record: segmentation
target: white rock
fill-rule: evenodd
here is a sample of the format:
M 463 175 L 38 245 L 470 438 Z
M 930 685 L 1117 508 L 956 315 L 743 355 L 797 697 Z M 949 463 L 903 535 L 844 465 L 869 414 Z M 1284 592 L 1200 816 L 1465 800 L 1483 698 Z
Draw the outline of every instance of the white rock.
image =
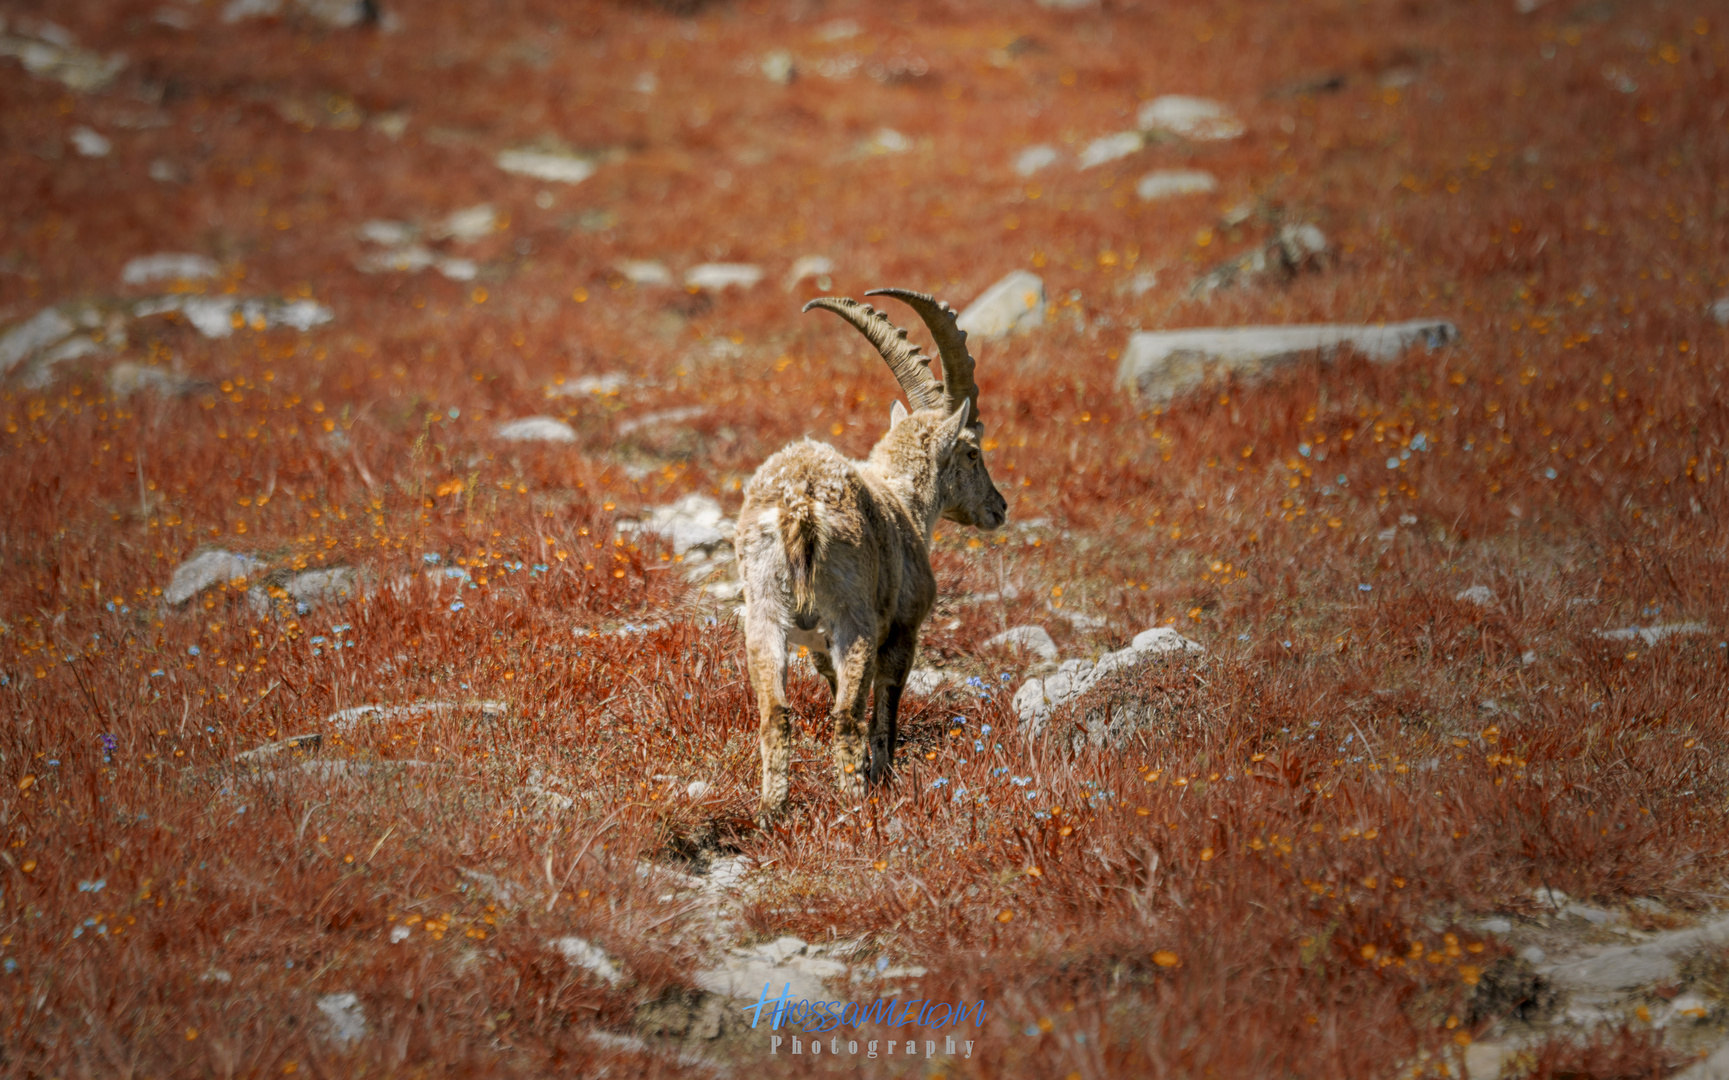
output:
M 591 395 L 609 396 L 615 394 L 632 383 L 628 374 L 614 371 L 595 375 L 583 375 L 549 387 L 546 395 L 567 397 Z
M 490 203 L 484 203 L 453 212 L 432 228 L 431 234 L 434 239 L 453 239 L 459 242 L 471 242 L 485 237 L 497 230 L 499 219 L 496 211 Z
M 72 90 L 86 92 L 100 90 L 110 82 L 126 63 L 125 57 L 117 55 L 105 58 L 96 53 L 74 47 L 69 35 L 56 34 L 44 28 L 41 32 L 43 40 L 0 33 L 0 56 L 16 57 L 31 76 L 55 79 Z M 61 40 L 46 40 L 52 36 Z
M 1078 164 L 1081 169 L 1086 170 L 1139 152 L 1145 144 L 1145 136 L 1139 131 L 1124 131 L 1095 139 L 1084 148 L 1078 158 Z
M 615 431 L 620 437 L 637 430 L 668 423 L 678 423 L 707 414 L 710 410 L 708 406 L 695 405 L 655 411 L 618 421 L 615 425 Z
M 133 258 L 126 263 L 121 273 L 121 283 L 127 285 L 141 285 L 166 280 L 197 280 L 216 277 L 221 270 L 216 261 L 206 256 L 181 253 L 159 253 Z
M 638 532 L 660 535 L 668 541 L 676 555 L 683 555 L 693 549 L 717 547 L 731 540 L 735 523 L 726 519 L 719 503 L 708 495 L 692 493 L 671 504 L 653 508 L 637 522 L 620 522 L 617 527 L 620 534 Z
M 590 972 L 609 984 L 616 985 L 623 981 L 623 976 L 614 962 L 604 950 L 580 937 L 568 936 L 551 940 L 548 944 L 571 964 Z
M 241 325 L 257 328 L 261 323 L 264 327 L 287 326 L 304 332 L 332 321 L 335 315 L 328 307 L 311 300 L 281 301 L 241 300 L 229 297 L 169 296 L 142 301 L 134 306 L 133 312 L 138 318 L 178 310 L 206 337 L 217 339 L 229 337 L 236 328 L 235 321 L 237 315 Z
M 1189 652 L 1205 652 L 1199 644 L 1183 636 L 1172 626 L 1150 628 L 1140 633 L 1133 639 L 1129 648 L 1138 653 L 1153 654 L 1182 651 Z
M 1336 324 L 1207 328 L 1133 334 L 1119 364 L 1118 383 L 1153 398 L 1168 398 L 1201 384 L 1210 373 L 1256 374 L 1314 351 L 1327 358 L 1343 346 L 1349 346 L 1373 361 L 1388 362 L 1419 341 L 1432 350 L 1458 340 L 1459 334 L 1454 324 L 1436 320 L 1416 320 L 1382 325 L 1350 325 Z
M 1219 189 L 1219 182 L 1212 174 L 1203 170 L 1158 170 L 1145 175 L 1137 182 L 1136 191 L 1141 200 L 1151 201 L 1193 194 L 1207 194 Z
M 945 673 L 931 668 L 914 668 L 909 672 L 903 685 L 904 692 L 924 696 L 931 696 L 953 679 Z
M 568 443 L 577 441 L 576 431 L 567 423 L 554 417 L 534 416 L 506 422 L 498 426 L 495 433 L 498 438 L 508 441 L 531 441 Z
M 676 282 L 671 272 L 662 262 L 651 260 L 621 260 L 615 264 L 615 268 L 626 279 L 639 286 L 671 286 Z
M 160 368 L 132 362 L 122 362 L 114 365 L 109 371 L 108 378 L 109 387 L 117 397 L 126 398 L 137 392 L 149 391 L 168 396 L 177 396 L 191 393 L 204 384 L 197 380 Z
M 1729 325 L 1729 296 L 1717 299 L 1710 307 L 1710 313 L 1714 320 L 1720 324 Z
M 1030 176 L 1057 163 L 1060 158 L 1060 153 L 1057 148 L 1044 144 L 1038 144 L 1025 149 L 1015 159 L 1014 168 L 1016 173 L 1024 177 Z
M 357 231 L 360 238 L 368 242 L 390 247 L 408 246 L 418 238 L 419 230 L 411 223 L 378 219 L 364 222 Z
M 330 567 L 297 573 L 280 582 L 279 586 L 287 595 L 297 614 L 305 615 L 313 606 L 323 603 L 343 601 L 360 593 L 361 583 L 359 572 L 351 567 Z M 265 614 L 274 609 L 275 601 L 265 585 L 255 585 L 248 593 L 249 604 L 260 614 Z
M 163 598 L 169 605 L 179 605 L 188 601 L 206 589 L 226 581 L 243 580 L 264 567 L 264 563 L 255 558 L 218 549 L 211 549 L 202 552 L 177 567 L 168 586 L 164 589 Z
M 686 793 L 688 798 L 692 800 L 697 800 L 702 798 L 710 791 L 712 786 L 707 781 L 694 781 L 687 786 Z
M 1208 99 L 1181 95 L 1165 95 L 1143 104 L 1137 118 L 1140 129 L 1167 131 L 1195 141 L 1212 141 L 1234 139 L 1244 135 L 1246 128 L 1222 103 Z
M 433 266 L 439 262 L 440 257 L 430 249 L 420 245 L 409 245 L 378 252 L 367 252 L 355 260 L 355 267 L 364 273 L 416 273 Z
M 866 154 L 897 154 L 906 152 L 912 149 L 913 141 L 905 135 L 891 128 L 885 127 L 879 129 L 860 146 Z
M 399 924 L 393 926 L 389 934 L 389 941 L 393 944 L 398 944 L 410 937 L 412 933 L 412 929 L 408 926 Z
M 1466 588 L 1455 595 L 1455 600 L 1485 606 L 1493 605 L 1497 599 L 1494 592 L 1487 586 L 1479 584 Z
M 1632 626 L 1614 630 L 1598 631 L 1598 636 L 1611 641 L 1631 641 L 1637 639 L 1652 647 L 1668 636 L 1688 636 L 1709 633 L 1709 627 L 1703 622 L 1686 622 L 1682 623 L 1654 624 L 1646 627 Z
M 1668 1009 L 1665 1021 L 1670 1022 L 1692 1020 L 1696 1021 L 1708 1018 L 1716 1009 L 1715 1003 L 1699 993 L 1690 991 L 1676 996 L 1668 1004 Z
M 591 159 L 572 154 L 525 149 L 513 149 L 500 152 L 494 162 L 504 171 L 551 182 L 574 184 L 580 183 L 593 175 L 599 167 Z
M 1023 648 L 1047 661 L 1057 660 L 1058 651 L 1055 642 L 1044 628 L 1036 625 L 1024 625 L 1010 628 L 990 638 L 984 643 L 988 646 L 1001 645 L 1014 645 Z
M 1481 932 L 1503 935 L 1511 933 L 1513 928 L 1512 922 L 1508 919 L 1500 917 L 1494 917 L 1481 920 L 1475 925 Z
M 833 273 L 835 269 L 833 261 L 826 256 L 816 255 L 805 255 L 795 261 L 785 280 L 785 288 L 790 291 L 806 278 L 812 277 L 823 278 Z M 826 288 L 826 283 L 819 282 L 819 288 Z
M 357 995 L 351 992 L 325 994 L 317 1000 L 317 1007 L 327 1021 L 330 1040 L 340 1046 L 348 1046 L 360 1040 L 368 1032 L 365 1015 Z
M 1598 993 L 1624 991 L 1675 979 L 1677 971 L 1677 957 L 1729 945 L 1729 919 L 1721 919 L 1703 926 L 1665 933 L 1646 943 L 1603 949 L 1588 957 L 1538 970 L 1562 989 L 1575 993 Z
M 478 274 L 478 265 L 471 260 L 465 258 L 449 257 L 442 257 L 434 264 L 437 270 L 448 279 L 461 282 L 473 281 Z
M 43 365 L 51 365 L 103 352 L 105 348 L 88 335 L 76 335 L 65 340 L 43 353 L 40 358 Z
M 764 77 L 777 84 L 786 85 L 791 83 L 796 75 L 796 67 L 793 55 L 787 50 L 773 50 L 763 56 L 759 63 L 759 67 Z
M 459 702 L 430 700 L 393 705 L 373 704 L 349 707 L 335 711 L 324 718 L 324 725 L 339 733 L 346 733 L 355 729 L 364 720 L 382 721 L 407 719 L 452 712 L 468 712 L 477 714 L 484 719 L 495 719 L 508 714 L 508 705 L 497 701 L 479 701 Z
M 1173 652 L 1205 652 L 1201 645 L 1184 637 L 1172 627 L 1155 627 L 1139 633 L 1128 647 L 1104 654 L 1096 662 L 1080 659 L 1062 662 L 1058 671 L 1044 678 L 1029 679 L 1017 692 L 1012 705 L 1031 736 L 1040 734 L 1055 709 L 1085 693 L 1107 675 L 1134 667 L 1155 655 Z
M 72 320 L 56 308 L 46 308 L 25 322 L 13 327 L 0 336 L 0 375 L 7 373 L 20 362 L 72 335 L 77 328 Z
M 764 270 L 757 265 L 738 263 L 709 263 L 694 266 L 685 274 L 685 283 L 691 287 L 717 291 L 733 287 L 748 289 L 760 282 L 764 275 Z
M 107 156 L 112 150 L 112 144 L 109 139 L 87 126 L 78 126 L 71 130 L 69 137 L 75 149 L 81 156 L 94 158 Z
M 1043 323 L 1046 306 L 1044 283 L 1038 275 L 1024 270 L 1014 270 L 991 285 L 960 313 L 957 322 L 961 329 L 984 338 L 995 338 L 1037 327 Z

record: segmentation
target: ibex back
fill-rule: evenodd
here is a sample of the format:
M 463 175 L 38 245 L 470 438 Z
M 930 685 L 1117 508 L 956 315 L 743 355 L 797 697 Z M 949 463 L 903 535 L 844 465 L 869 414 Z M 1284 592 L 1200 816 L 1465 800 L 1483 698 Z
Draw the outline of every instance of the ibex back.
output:
M 765 824 L 784 809 L 789 789 L 790 727 L 785 690 L 789 651 L 804 645 L 833 692 L 834 757 L 839 787 L 848 800 L 863 796 L 865 782 L 886 779 L 892 766 L 900 695 L 915 654 L 918 631 L 935 602 L 936 588 L 929 558 L 930 537 L 939 517 L 990 531 L 1003 525 L 1008 507 L 983 463 L 973 364 L 953 310 L 926 295 L 897 289 L 875 290 L 905 301 L 922 317 L 937 344 L 944 374 L 939 386 L 916 347 L 881 313 L 848 299 L 819 298 L 805 306 L 830 309 L 866 335 L 894 372 L 913 411 L 895 402 L 889 431 L 864 461 L 851 461 L 826 444 L 805 440 L 783 449 L 758 468 L 747 489 L 734 540 L 744 587 L 747 664 L 760 716 L 762 787 L 757 819 Z M 874 686 L 867 756 L 866 706 Z

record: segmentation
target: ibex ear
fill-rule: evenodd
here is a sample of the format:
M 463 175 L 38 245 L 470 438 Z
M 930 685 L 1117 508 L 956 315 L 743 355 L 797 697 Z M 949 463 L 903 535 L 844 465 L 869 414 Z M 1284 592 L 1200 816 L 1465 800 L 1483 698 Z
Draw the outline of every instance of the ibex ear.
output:
M 965 429 L 970 413 L 971 402 L 964 399 L 961 406 L 939 426 L 935 433 L 934 450 L 939 461 L 946 462 L 952 454 L 961 433 Z
M 903 403 L 896 399 L 891 406 L 889 425 L 891 433 L 899 423 L 906 419 L 909 414 Z

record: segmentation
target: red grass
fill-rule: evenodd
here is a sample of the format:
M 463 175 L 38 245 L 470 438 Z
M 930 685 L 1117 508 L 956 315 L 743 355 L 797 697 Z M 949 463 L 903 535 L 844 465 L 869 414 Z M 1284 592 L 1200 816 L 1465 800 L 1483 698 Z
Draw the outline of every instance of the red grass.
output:
M 111 398 L 98 361 L 68 363 L 47 389 L 1 388 L 3 757 L 5 1062 L 23 1075 L 270 1075 L 378 1070 L 516 1074 L 680 1071 L 675 1059 L 600 1045 L 700 963 L 701 931 L 636 870 L 711 837 L 768 867 L 742 921 L 755 934 L 847 939 L 930 970 L 920 992 L 986 999 L 992 1016 L 957 1073 L 981 1076 L 1383 1076 L 1467 1038 L 1471 984 L 1503 948 L 1462 929 L 1472 913 L 1519 906 L 1540 883 L 1605 903 L 1651 895 L 1685 911 L 1719 903 L 1724 864 L 1724 367 L 1725 332 L 1703 310 L 1729 283 L 1725 261 L 1724 26 L 1697 3 L 1514 16 L 1510 4 L 1113 4 L 1081 14 L 956 2 L 913 8 L 716 3 L 684 18 L 645 5 L 401 5 L 401 32 L 328 31 L 296 18 L 166 29 L 149 2 L 19 4 L 130 60 L 109 91 L 77 96 L 0 59 L 0 321 L 64 300 L 117 301 L 123 260 L 157 250 L 208 251 L 225 264 L 210 292 L 316 296 L 338 317 L 314 333 L 244 331 L 214 343 L 171 317 L 134 321 L 123 354 L 211 380 L 189 399 Z M 667 551 L 613 538 L 614 517 L 697 490 L 728 502 L 766 454 L 807 431 L 861 454 L 885 426 L 892 382 L 834 321 L 802 318 L 778 277 L 810 252 L 836 260 L 835 293 L 897 283 L 962 301 L 1018 265 L 1043 273 L 1054 307 L 1044 330 L 976 348 L 994 471 L 1024 532 L 941 531 L 936 561 L 944 597 L 922 654 L 990 684 L 989 697 L 908 702 L 906 768 L 857 829 L 843 824 L 822 761 L 827 696 L 801 674 L 794 820 L 774 833 L 747 827 L 757 764 L 737 632 L 687 593 Z M 1381 366 L 1348 357 L 1151 406 L 1113 386 L 1128 328 L 1421 316 L 1455 319 L 1463 345 Z M 1173 621 L 1209 655 L 1148 670 L 1055 718 L 1052 739 L 1028 745 L 1007 705 L 1025 662 L 981 643 L 1025 621 L 1048 623 L 1069 657 Z M 205 543 L 256 553 L 284 566 L 359 565 L 379 587 L 351 607 L 260 619 L 229 589 L 171 611 L 158 600 L 174 566 Z M 319 757 L 431 762 L 346 790 L 252 775 L 233 754 L 317 727 L 337 707 L 425 698 L 508 701 L 507 719 L 460 713 L 361 726 Z M 1218 95 L 1243 113 L 1251 134 L 1234 144 L 1162 145 L 1096 170 L 1015 175 L 1013 157 L 1034 141 L 1076 150 L 1160 92 Z M 471 248 L 481 279 L 359 275 L 354 228 L 374 216 L 429 221 L 484 199 L 509 223 Z M 1216 220 L 1246 198 L 1322 225 L 1338 261 L 1288 283 L 1188 297 L 1192 277 L 1262 237 Z M 634 257 L 762 262 L 770 279 L 744 294 L 638 290 L 612 269 Z M 491 155 L 543 135 L 624 153 L 574 189 L 505 175 Z M 1066 749 L 1085 710 L 1129 697 L 1164 709 L 1124 751 Z M 1132 184 L 1146 169 L 1185 163 L 1222 177 L 1218 199 L 1141 205 Z M 544 942 L 569 933 L 605 945 L 637 979 L 617 990 L 575 973 Z M 788 1063 L 753 1033 L 716 1052 L 764 1073 L 904 1069 L 887 1059 Z M 315 999 L 354 990 L 375 1030 L 349 1053 L 321 1039 Z M 525 450 L 490 439 L 498 419 L 556 412 L 579 432 L 575 446 Z M 1714 631 L 1649 647 L 1597 638 L 1599 628 L 1695 619 Z M 639 381 L 615 397 L 549 397 L 556 380 L 617 369 Z M 616 420 L 693 403 L 712 407 L 686 426 L 618 435 Z M 782 89 L 742 64 L 780 46 L 798 55 L 800 79 Z M 1646 1075 L 1661 1049 L 1627 1035 L 1607 1076 Z M 74 123 L 109 134 L 113 156 L 83 160 L 63 145 Z M 467 568 L 479 587 L 460 593 L 424 576 L 426 553 Z M 858 156 L 856 146 L 885 125 L 916 141 L 908 155 Z M 1046 604 L 1108 617 L 1100 633 L 1071 632 Z M 405 112 L 401 141 L 346 118 Z M 186 170 L 184 186 L 143 179 L 158 156 Z M 821 61 L 860 55 L 853 80 L 822 78 Z M 895 59 L 924 76 L 877 82 L 869 66 Z M 525 790 L 530 780 L 575 801 L 561 813 Z M 827 42 L 816 28 L 844 16 L 861 35 Z M 1452 597 L 1479 582 L 1500 598 L 1487 609 Z M 1159 274 L 1143 299 L 1119 288 L 1137 270 Z M 1557 1046 L 1547 1075 L 1587 1075 Z M 1385 467 L 1420 432 L 1434 450 Z M 1339 72 L 1337 94 L 1288 88 Z M 508 906 L 464 870 L 511 884 Z M 312 652 L 341 623 L 352 647 Z

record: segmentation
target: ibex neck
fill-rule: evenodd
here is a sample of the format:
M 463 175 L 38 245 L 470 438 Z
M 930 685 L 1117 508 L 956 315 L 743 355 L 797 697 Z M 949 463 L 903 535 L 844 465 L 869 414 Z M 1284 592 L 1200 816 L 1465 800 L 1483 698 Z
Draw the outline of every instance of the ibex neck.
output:
M 926 453 L 897 453 L 892 450 L 885 453 L 885 445 L 880 443 L 863 465 L 872 474 L 882 487 L 899 502 L 919 529 L 928 548 L 941 508 L 937 504 L 937 469 Z

